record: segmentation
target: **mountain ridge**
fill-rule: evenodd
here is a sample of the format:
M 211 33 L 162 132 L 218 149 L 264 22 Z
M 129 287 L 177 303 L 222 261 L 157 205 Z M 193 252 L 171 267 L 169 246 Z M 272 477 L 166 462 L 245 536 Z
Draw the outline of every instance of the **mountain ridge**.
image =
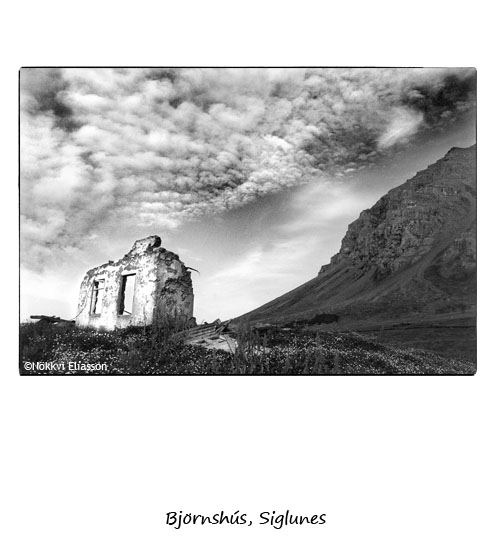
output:
M 452 147 L 446 155 L 402 184 L 392 189 L 350 224 L 338 252 L 323 266 L 316 277 L 287 293 L 244 315 L 240 319 L 249 322 L 284 323 L 293 320 L 310 319 L 314 314 L 329 313 L 339 315 L 340 323 L 351 325 L 365 322 L 376 323 L 405 318 L 433 318 L 447 314 L 462 315 L 475 311 L 476 287 L 476 144 L 467 148 Z

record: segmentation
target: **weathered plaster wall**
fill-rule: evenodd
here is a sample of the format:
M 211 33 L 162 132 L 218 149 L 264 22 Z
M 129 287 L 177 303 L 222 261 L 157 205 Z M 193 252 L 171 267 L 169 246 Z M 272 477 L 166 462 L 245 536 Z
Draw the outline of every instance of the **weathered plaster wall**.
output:
M 191 274 L 186 268 L 177 255 L 169 251 L 161 250 L 159 254 L 159 265 L 166 267 L 157 271 L 157 288 L 156 315 L 158 319 L 163 319 L 169 316 L 186 318 L 182 321 L 186 321 L 193 316 L 193 308 L 194 296 L 192 290 L 192 285 Z
M 109 329 L 120 328 L 132 325 L 146 325 L 164 320 L 169 317 L 181 317 L 186 320 L 193 316 L 193 290 L 190 274 L 177 255 L 160 247 L 161 241 L 157 235 L 136 241 L 132 249 L 120 260 L 116 262 L 112 261 L 88 271 L 81 285 L 76 323 L 81 326 L 89 326 Z M 119 314 L 119 303 L 123 276 L 136 273 L 132 314 Z M 101 296 L 102 301 L 101 314 L 91 314 L 93 287 L 96 279 L 105 278 L 104 289 Z

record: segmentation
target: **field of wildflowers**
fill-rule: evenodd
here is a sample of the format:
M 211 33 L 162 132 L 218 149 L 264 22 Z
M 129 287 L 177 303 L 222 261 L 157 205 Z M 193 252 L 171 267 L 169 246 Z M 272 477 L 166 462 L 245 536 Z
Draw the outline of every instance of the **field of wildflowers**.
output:
M 399 348 L 382 345 L 353 333 L 321 333 L 308 331 L 271 328 L 256 331 L 247 327 L 239 329 L 237 337 L 239 345 L 235 355 L 219 350 L 207 350 L 198 346 L 185 345 L 176 341 L 170 328 L 157 326 L 110 331 L 100 331 L 73 327 L 65 328 L 35 323 L 20 325 L 20 374 L 87 374 L 83 372 L 73 372 L 52 370 L 40 372 L 25 370 L 25 362 L 50 362 L 67 365 L 70 361 L 89 364 L 102 363 L 108 364 L 108 371 L 90 374 L 130 375 L 134 374 L 181 375 L 231 374 L 262 375 L 358 375 L 366 374 L 383 375 L 414 374 L 474 374 L 476 370 L 475 364 L 467 360 L 448 358 L 425 351 Z

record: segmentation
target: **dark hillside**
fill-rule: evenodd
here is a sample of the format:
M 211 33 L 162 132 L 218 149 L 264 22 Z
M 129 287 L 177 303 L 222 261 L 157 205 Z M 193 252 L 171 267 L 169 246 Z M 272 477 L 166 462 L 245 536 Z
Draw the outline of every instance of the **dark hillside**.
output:
M 476 283 L 476 145 L 468 148 L 453 148 L 441 159 L 388 193 L 350 225 L 338 253 L 320 271 L 317 277 L 288 293 L 243 316 L 243 321 L 256 322 L 285 323 L 292 320 L 309 320 L 316 315 L 325 313 L 339 316 L 339 327 L 358 330 L 365 324 L 370 331 L 392 322 L 405 324 L 432 325 L 439 321 L 445 330 L 447 325 L 460 325 L 456 320 L 471 318 L 470 326 L 475 327 Z M 470 351 L 460 351 L 467 357 L 475 357 L 472 338 Z

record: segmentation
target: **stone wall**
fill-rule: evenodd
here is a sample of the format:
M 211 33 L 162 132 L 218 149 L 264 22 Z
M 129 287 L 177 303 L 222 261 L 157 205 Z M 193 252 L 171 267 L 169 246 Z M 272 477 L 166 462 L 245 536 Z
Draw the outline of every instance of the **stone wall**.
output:
M 161 239 L 157 235 L 136 241 L 131 250 L 120 261 L 112 261 L 88 271 L 81 284 L 76 322 L 78 326 L 88 326 L 107 329 L 146 325 L 163 322 L 168 318 L 179 317 L 185 321 L 193 317 L 193 303 L 194 299 L 191 276 L 188 270 L 176 254 L 161 247 Z M 135 275 L 134 291 L 128 288 L 124 291 L 130 304 L 130 292 L 133 297 L 130 312 L 123 311 L 123 284 L 125 277 Z M 127 278 L 128 284 L 132 278 Z

